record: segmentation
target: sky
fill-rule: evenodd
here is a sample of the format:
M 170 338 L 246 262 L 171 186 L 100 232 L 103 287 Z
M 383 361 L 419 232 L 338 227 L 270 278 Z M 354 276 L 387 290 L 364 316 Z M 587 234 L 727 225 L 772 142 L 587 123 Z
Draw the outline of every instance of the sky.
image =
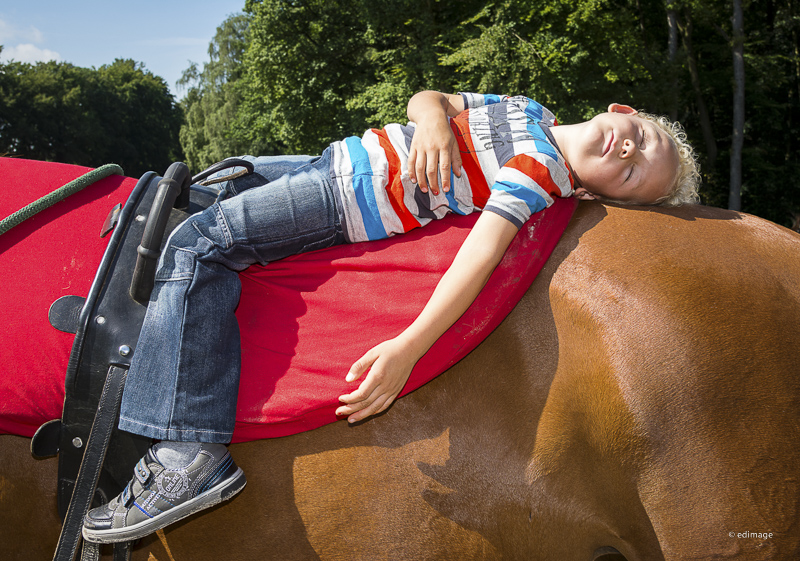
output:
M 165 80 L 178 99 L 182 94 L 175 84 L 192 61 L 201 64 L 208 61 L 208 47 L 219 25 L 230 15 L 240 12 L 246 0 L 144 0 L 132 1 L 104 0 L 0 0 L 0 43 L 3 47 L 0 59 L 34 63 L 38 61 L 55 60 L 89 68 L 112 63 L 116 58 L 131 59 L 143 63 L 146 69 Z

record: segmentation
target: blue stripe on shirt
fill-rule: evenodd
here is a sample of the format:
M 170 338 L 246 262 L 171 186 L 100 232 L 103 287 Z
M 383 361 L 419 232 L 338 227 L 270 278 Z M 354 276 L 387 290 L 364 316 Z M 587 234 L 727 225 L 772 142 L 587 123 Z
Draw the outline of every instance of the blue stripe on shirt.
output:
M 543 107 L 538 103 L 533 100 L 528 99 L 528 103 L 525 109 L 525 113 L 530 116 L 534 118 L 537 122 L 543 120 Z
M 491 188 L 493 190 L 504 191 L 512 195 L 526 204 L 531 214 L 535 213 L 547 207 L 547 203 L 543 197 L 529 187 L 510 181 L 498 181 L 493 184 Z
M 451 210 L 453 212 L 460 215 L 465 215 L 465 213 L 461 210 L 459 208 L 454 195 L 455 191 L 455 175 L 451 168 L 450 179 L 450 189 L 445 194 L 448 202 L 448 206 Z M 464 173 L 462 168 L 462 174 Z
M 363 222 L 365 230 L 369 240 L 374 240 L 386 238 L 387 234 L 381 220 L 380 213 L 374 191 L 372 170 L 368 154 L 362 145 L 360 137 L 348 137 L 345 141 L 347 146 L 353 171 L 353 189 Z
M 528 123 L 526 128 L 533 138 L 537 151 L 558 161 L 558 155 L 555 149 L 549 141 L 538 123 L 543 119 L 543 110 L 541 105 L 530 99 L 524 111 L 529 118 Z
M 558 155 L 554 147 L 548 141 L 535 138 L 534 141 L 537 151 L 549 157 L 558 162 Z M 532 128 L 535 127 L 541 134 L 541 129 L 538 125 L 534 124 L 529 124 L 528 127 L 532 134 L 533 134 Z

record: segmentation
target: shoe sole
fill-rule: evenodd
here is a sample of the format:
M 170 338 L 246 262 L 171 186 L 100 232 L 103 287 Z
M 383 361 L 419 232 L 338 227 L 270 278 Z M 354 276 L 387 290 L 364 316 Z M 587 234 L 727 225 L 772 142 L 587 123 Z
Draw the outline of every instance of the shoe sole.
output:
M 93 530 L 83 526 L 82 533 L 83 537 L 87 542 L 105 544 L 132 541 L 141 538 L 195 513 L 230 499 L 241 491 L 247 483 L 242 468 L 237 468 L 237 470 L 230 478 L 211 489 L 196 497 L 161 514 L 128 527 L 105 530 Z

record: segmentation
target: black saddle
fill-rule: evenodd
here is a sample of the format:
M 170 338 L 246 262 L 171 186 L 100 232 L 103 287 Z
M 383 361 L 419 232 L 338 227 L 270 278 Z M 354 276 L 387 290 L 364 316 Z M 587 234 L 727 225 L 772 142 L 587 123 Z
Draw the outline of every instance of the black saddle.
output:
M 204 209 L 225 196 L 224 192 L 199 182 L 216 172 L 231 167 L 244 167 L 245 171 L 223 178 L 228 179 L 254 171 L 252 163 L 234 158 L 218 164 L 192 178 L 184 163 L 173 163 L 162 178 L 152 171 L 141 177 L 123 207 L 113 209 L 103 227 L 103 235 L 113 232 L 87 297 L 64 296 L 52 304 L 49 314 L 50 322 L 57 329 L 75 334 L 66 375 L 64 408 L 61 418 L 42 425 L 32 439 L 31 450 L 35 457 L 59 456 L 57 493 L 59 514 L 64 522 L 55 559 L 72 560 L 78 548 L 83 519 L 89 509 L 106 503 L 121 492 L 130 479 L 135 465 L 152 444 L 151 439 L 120 431 L 116 428 L 125 377 L 133 357 L 152 288 L 158 259 L 169 233 L 189 216 Z M 85 546 L 83 559 L 93 559 L 93 551 L 87 555 Z M 126 558 L 130 551 L 123 552 L 119 558 Z

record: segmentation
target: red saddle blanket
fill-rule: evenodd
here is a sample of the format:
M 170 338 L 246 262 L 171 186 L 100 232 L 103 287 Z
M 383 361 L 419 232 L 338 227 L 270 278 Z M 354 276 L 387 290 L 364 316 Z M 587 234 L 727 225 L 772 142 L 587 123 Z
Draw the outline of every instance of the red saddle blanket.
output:
M 242 336 L 242 368 L 234 442 L 289 435 L 337 421 L 338 396 L 353 390 L 361 380 L 348 384 L 344 379 L 350 365 L 372 346 L 401 332 L 421 310 L 478 216 L 451 216 L 405 235 L 382 241 L 347 245 L 288 258 L 265 267 L 253 266 L 240 275 L 244 289 L 237 312 Z M 73 335 L 57 331 L 47 322 L 50 303 L 67 294 L 86 296 L 109 238 L 99 238 L 100 229 L 112 206 L 125 202 L 137 180 L 111 175 L 0 236 L 0 269 L 4 280 L 0 298 L 0 323 L 3 335 L 0 345 L 0 432 L 29 436 L 44 422 L 60 417 L 64 398 L 64 381 Z M 534 216 L 521 230 L 487 285 L 472 306 L 417 364 L 401 396 L 418 388 L 463 358 L 493 330 L 518 302 L 558 242 L 576 206 L 575 200 L 559 200 L 550 208 Z M 4 217 L 90 170 L 82 167 L 0 157 L 0 217 Z

